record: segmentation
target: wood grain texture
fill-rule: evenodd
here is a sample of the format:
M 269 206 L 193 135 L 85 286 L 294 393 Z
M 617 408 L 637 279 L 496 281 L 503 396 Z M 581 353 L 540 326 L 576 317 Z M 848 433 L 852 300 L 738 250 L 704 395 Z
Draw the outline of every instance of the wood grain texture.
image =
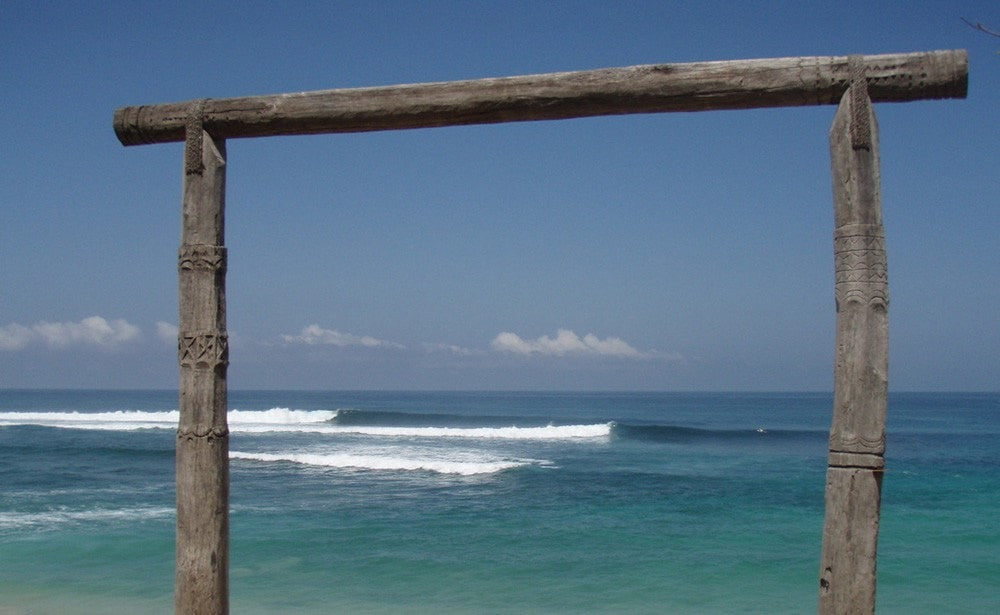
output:
M 227 396 L 228 337 L 226 332 L 224 218 L 226 162 L 225 143 L 203 132 L 196 117 L 186 142 L 183 199 L 182 243 L 179 253 L 179 315 L 180 415 L 176 448 L 176 484 L 177 518 L 175 584 L 175 613 L 222 615 L 228 612 L 229 482 Z
M 874 613 L 875 605 L 877 545 L 884 460 L 888 377 L 888 285 L 881 208 L 878 127 L 862 77 L 844 94 L 830 132 L 834 203 L 835 289 L 837 310 L 833 416 L 831 428 L 825 502 L 826 507 L 821 558 L 819 614 L 828 615 Z
M 586 71 L 460 81 L 204 100 L 119 108 L 114 115 L 114 129 L 123 145 L 183 141 L 187 122 L 194 108 L 202 115 L 205 129 L 217 138 L 358 132 L 627 114 L 837 104 L 852 79 L 849 56 L 827 56 L 647 65 Z M 860 56 L 873 102 L 897 102 L 933 98 L 950 98 L 966 96 L 968 67 L 965 50 Z
M 820 577 L 819 614 L 824 615 L 857 615 L 874 613 L 876 589 L 876 560 L 875 555 L 879 530 L 879 515 L 882 479 L 882 470 L 830 467 L 827 472 L 825 504 L 826 514 L 823 535 L 823 550 Z

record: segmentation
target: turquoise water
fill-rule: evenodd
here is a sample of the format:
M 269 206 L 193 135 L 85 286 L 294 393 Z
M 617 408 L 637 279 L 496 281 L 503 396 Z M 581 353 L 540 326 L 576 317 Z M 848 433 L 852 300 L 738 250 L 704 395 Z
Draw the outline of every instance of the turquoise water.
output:
M 816 611 L 826 445 L 833 396 L 826 394 L 700 394 L 252 392 L 231 392 L 231 600 L 233 613 L 796 613 Z M 0 391 L 0 614 L 172 612 L 175 392 Z M 879 556 L 878 610 L 883 613 L 1000 613 L 1000 394 L 904 394 L 891 395 Z

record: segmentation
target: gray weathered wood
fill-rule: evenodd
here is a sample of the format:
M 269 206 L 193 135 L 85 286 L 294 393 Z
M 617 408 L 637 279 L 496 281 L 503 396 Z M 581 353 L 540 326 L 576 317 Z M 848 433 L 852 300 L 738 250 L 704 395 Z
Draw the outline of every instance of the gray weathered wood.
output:
M 829 56 L 666 64 L 477 80 L 203 100 L 205 127 L 218 138 L 356 132 L 641 113 L 836 104 L 851 81 L 848 56 Z M 963 50 L 863 56 L 871 98 L 877 102 L 896 102 L 930 98 L 965 97 L 967 86 L 967 54 Z M 126 145 L 184 140 L 191 102 L 119 108 L 114 115 L 114 127 L 121 142 Z
M 885 439 L 888 359 L 888 290 L 884 235 L 881 216 L 879 153 L 877 125 L 860 65 L 856 66 L 858 78 L 841 100 L 830 132 L 835 216 L 835 255 L 837 316 L 834 409 L 830 436 L 826 494 L 826 512 L 821 560 L 819 613 L 823 614 L 872 613 L 875 607 L 876 558 Z
M 882 472 L 870 469 L 829 467 L 827 473 L 825 504 L 826 510 L 820 578 L 820 592 L 818 612 L 823 615 L 873 614 L 875 607 L 876 577 L 876 544 L 878 535 Z
M 180 414 L 176 452 L 177 522 L 175 588 L 175 611 L 179 614 L 220 614 L 228 612 L 228 553 L 229 477 L 226 373 L 228 362 L 225 304 L 226 252 L 224 246 L 225 142 L 211 137 L 196 120 L 189 127 L 185 150 L 182 238 L 179 259 L 179 286 L 180 324 L 179 328 Z

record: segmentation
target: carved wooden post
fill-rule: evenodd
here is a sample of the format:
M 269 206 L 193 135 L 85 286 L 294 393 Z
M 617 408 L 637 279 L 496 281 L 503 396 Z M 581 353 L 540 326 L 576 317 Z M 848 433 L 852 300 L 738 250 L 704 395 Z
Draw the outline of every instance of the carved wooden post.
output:
M 179 614 L 220 614 L 228 612 L 228 540 L 229 478 L 226 374 L 228 362 L 225 304 L 226 250 L 224 246 L 225 141 L 215 139 L 204 130 L 199 103 L 194 103 L 186 133 L 182 241 L 179 257 L 179 305 L 180 417 L 176 450 L 177 526 L 176 549 L 175 612 Z
M 884 236 L 881 217 L 879 154 L 877 127 L 861 63 L 857 60 L 851 85 L 841 100 L 830 133 L 835 213 L 835 255 L 837 319 L 834 411 L 830 438 L 826 493 L 826 513 L 821 561 L 819 610 L 820 614 L 873 613 L 875 605 L 876 555 L 884 458 L 888 359 L 888 292 Z

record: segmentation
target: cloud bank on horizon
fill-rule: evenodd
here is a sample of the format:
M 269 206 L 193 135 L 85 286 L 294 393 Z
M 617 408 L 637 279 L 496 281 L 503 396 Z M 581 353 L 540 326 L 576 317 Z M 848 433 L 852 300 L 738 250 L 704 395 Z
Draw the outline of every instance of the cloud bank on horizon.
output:
M 532 340 L 526 340 L 513 332 L 501 332 L 491 341 L 491 346 L 494 350 L 524 355 L 563 356 L 594 356 L 628 358 L 653 358 L 657 353 L 640 351 L 618 337 L 608 337 L 602 340 L 592 333 L 588 333 L 582 338 L 571 330 L 559 329 L 554 339 L 544 335 Z
M 84 318 L 78 322 L 52 322 L 42 321 L 30 326 L 12 323 L 0 328 L 0 350 L 15 351 L 33 345 L 40 344 L 53 348 L 58 348 L 76 345 L 90 345 L 109 349 L 139 339 L 141 332 L 139 328 L 123 319 L 108 320 L 97 315 Z
M 422 348 L 427 352 L 445 352 L 455 355 L 469 357 L 486 355 L 490 352 L 528 357 L 600 357 L 622 359 L 648 359 L 661 358 L 679 361 L 680 356 L 675 353 L 664 353 L 653 350 L 641 351 L 621 338 L 610 336 L 602 339 L 592 332 L 581 337 L 570 329 L 558 329 L 554 337 L 543 335 L 534 339 L 526 339 L 508 330 L 497 334 L 489 344 L 489 350 L 473 349 L 446 343 L 422 343 Z M 142 338 L 142 329 L 123 319 L 109 320 L 97 315 L 84 318 L 78 322 L 40 322 L 30 326 L 14 323 L 0 327 L 0 351 L 17 351 L 33 346 L 43 346 L 54 349 L 85 345 L 111 350 Z M 360 335 L 322 327 L 317 323 L 305 327 L 297 334 L 281 334 L 281 340 L 289 345 L 323 346 L 405 350 L 405 345 L 367 335 Z M 155 336 L 165 343 L 174 344 L 177 340 L 178 326 L 159 320 L 154 326 Z
M 400 344 L 378 339 L 368 335 L 356 335 L 349 333 L 345 333 L 332 329 L 325 329 L 316 324 L 304 327 L 299 335 L 290 335 L 286 334 L 281 336 L 286 343 L 299 343 L 309 345 L 331 345 L 340 347 L 357 346 L 372 348 L 405 348 Z

